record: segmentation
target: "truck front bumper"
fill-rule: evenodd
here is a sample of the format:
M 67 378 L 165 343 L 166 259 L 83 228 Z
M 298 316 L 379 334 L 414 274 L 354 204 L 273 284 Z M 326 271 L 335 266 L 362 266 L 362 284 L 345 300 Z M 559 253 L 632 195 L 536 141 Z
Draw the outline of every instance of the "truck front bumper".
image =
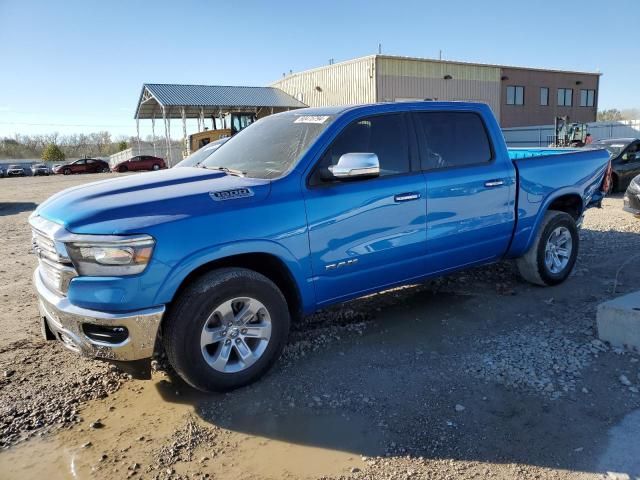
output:
M 158 331 L 165 307 L 161 306 L 127 313 L 112 313 L 90 310 L 72 305 L 66 297 L 59 296 L 44 285 L 38 268 L 34 273 L 33 281 L 38 297 L 42 332 L 46 339 L 57 339 L 68 349 L 76 353 L 91 357 L 122 361 L 130 361 L 148 358 L 152 356 Z

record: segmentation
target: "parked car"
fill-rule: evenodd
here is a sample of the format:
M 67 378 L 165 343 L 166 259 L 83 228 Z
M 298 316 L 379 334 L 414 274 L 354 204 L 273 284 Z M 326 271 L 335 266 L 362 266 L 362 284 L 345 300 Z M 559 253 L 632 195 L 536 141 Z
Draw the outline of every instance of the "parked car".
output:
M 601 201 L 610 156 L 602 149 L 550 152 L 546 149 L 507 149 L 499 126 L 487 104 L 457 102 L 417 102 L 303 109 L 268 116 L 242 130 L 198 168 L 171 169 L 152 175 L 126 177 L 63 191 L 41 204 L 29 218 L 40 263 L 33 277 L 42 310 L 43 333 L 75 352 L 115 360 L 149 359 L 160 340 L 172 366 L 190 385 L 205 391 L 234 389 L 258 379 L 276 361 L 287 340 L 290 323 L 317 309 L 392 287 L 506 259 L 515 259 L 523 279 L 542 286 L 557 285 L 569 277 L 578 256 L 578 230 L 585 210 Z
M 640 217 L 640 175 L 633 178 L 628 187 L 625 193 L 624 198 L 624 210 L 629 212 L 633 214 L 638 217 Z
M 84 158 L 85 159 L 80 159 L 68 164 L 59 165 L 58 167 L 54 166 L 53 173 L 58 174 L 70 175 L 71 174 L 94 173 L 102 173 L 110 171 L 108 163 L 100 159 Z
M 210 143 L 199 149 L 194 152 L 175 165 L 174 168 L 179 167 L 197 167 L 222 145 L 228 141 L 231 137 L 226 137 Z
M 5 174 L 5 169 L 2 167 L 0 167 L 0 178 L 4 178 Z
M 158 170 L 167 168 L 164 160 L 158 157 L 146 155 L 133 156 L 128 160 L 116 164 L 112 167 L 112 171 L 117 172 L 137 171 L 148 170 Z
M 634 138 L 620 138 L 616 139 L 601 140 L 591 143 L 592 147 L 604 148 L 609 152 L 613 169 L 611 191 L 616 192 L 624 191 L 629 185 L 631 181 L 636 175 L 640 174 L 640 139 Z
M 31 166 L 32 176 L 44 175 L 48 176 L 50 174 L 50 170 L 48 166 L 47 165 L 40 163 L 42 164 L 35 164 Z
M 7 177 L 26 176 L 26 172 L 24 168 L 21 166 L 16 164 L 12 164 L 7 167 L 6 174 Z

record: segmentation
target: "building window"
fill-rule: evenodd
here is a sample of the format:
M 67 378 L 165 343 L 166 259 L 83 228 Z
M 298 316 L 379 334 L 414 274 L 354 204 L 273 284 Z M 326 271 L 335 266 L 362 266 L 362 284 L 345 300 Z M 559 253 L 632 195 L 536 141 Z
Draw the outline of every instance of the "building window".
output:
M 524 105 L 524 86 L 507 86 L 507 105 Z
M 540 105 L 544 106 L 548 106 L 549 104 L 549 88 L 545 87 L 541 87 L 540 90 Z
M 593 107 L 595 103 L 595 90 L 590 90 L 582 89 L 580 92 L 580 106 L 583 107 Z
M 572 94 L 573 90 L 565 88 L 559 88 L 557 98 L 557 106 L 565 106 L 569 107 L 572 106 Z

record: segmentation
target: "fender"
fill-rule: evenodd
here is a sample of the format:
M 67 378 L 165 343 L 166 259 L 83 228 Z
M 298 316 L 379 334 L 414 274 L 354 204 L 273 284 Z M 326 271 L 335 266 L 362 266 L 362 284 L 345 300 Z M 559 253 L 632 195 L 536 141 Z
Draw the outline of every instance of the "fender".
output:
M 303 309 L 306 313 L 314 309 L 316 298 L 307 257 L 303 263 L 298 261 L 290 251 L 279 243 L 269 240 L 248 240 L 248 241 L 220 244 L 195 252 L 181 260 L 173 269 L 161 286 L 155 299 L 156 304 L 167 304 L 171 302 L 177 290 L 189 274 L 203 265 L 235 255 L 258 253 L 270 254 L 279 259 L 285 264 L 295 282 L 301 297 Z
M 523 218 L 518 215 L 516 231 L 513 242 L 506 257 L 509 258 L 516 258 L 527 252 L 531 246 L 543 220 L 545 214 L 548 210 L 550 205 L 557 199 L 566 195 L 576 195 L 581 198 L 583 206 L 580 216 L 584 213 L 586 202 L 585 193 L 582 193 L 573 186 L 569 186 L 558 190 L 555 190 L 544 198 L 539 208 L 535 217 Z M 527 192 L 519 190 L 520 202 L 523 195 L 527 195 Z

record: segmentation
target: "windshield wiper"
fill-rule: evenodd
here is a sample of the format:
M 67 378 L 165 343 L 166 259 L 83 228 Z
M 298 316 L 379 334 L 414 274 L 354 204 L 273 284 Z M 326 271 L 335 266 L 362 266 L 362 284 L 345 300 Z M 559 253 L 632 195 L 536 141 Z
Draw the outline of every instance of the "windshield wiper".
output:
M 200 167 L 215 170 L 221 171 L 231 175 L 239 176 L 244 177 L 247 173 L 240 170 L 232 169 L 231 169 L 227 167 L 219 166 L 211 166 L 213 167 L 202 165 L 201 163 Z

